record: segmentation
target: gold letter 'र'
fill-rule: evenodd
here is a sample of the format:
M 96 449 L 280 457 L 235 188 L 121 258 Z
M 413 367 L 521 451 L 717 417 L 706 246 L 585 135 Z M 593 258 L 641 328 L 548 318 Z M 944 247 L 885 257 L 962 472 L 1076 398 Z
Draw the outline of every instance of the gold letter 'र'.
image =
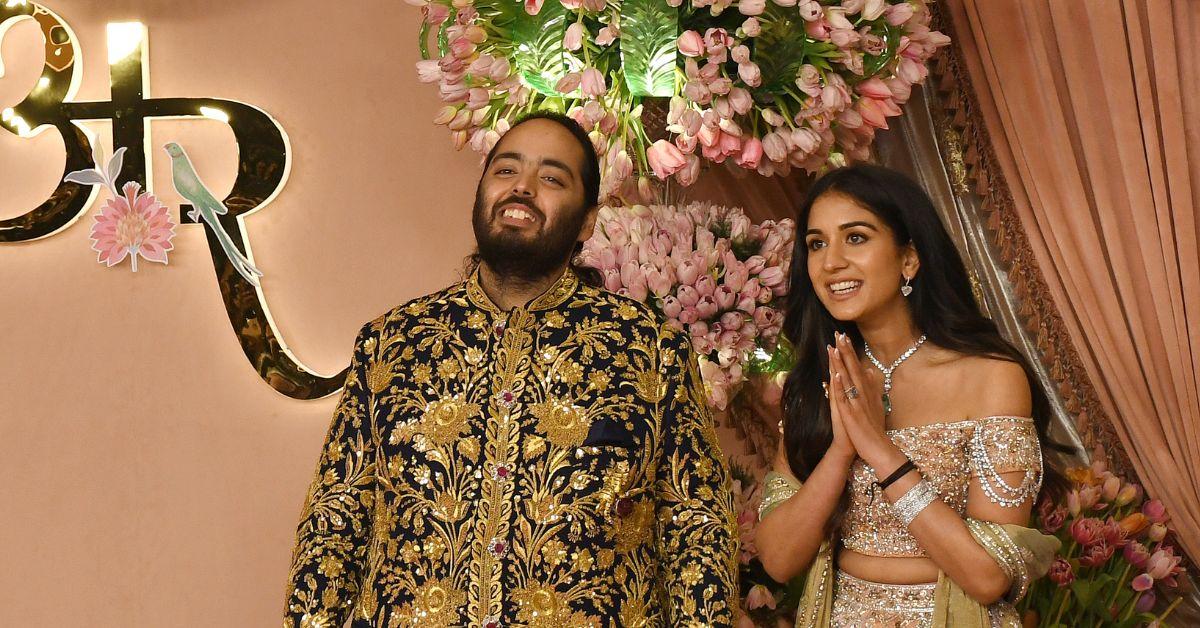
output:
M 78 121 L 111 120 L 114 147 L 129 147 L 119 179 L 139 182 L 146 191 L 154 191 L 147 164 L 152 153 L 145 134 L 147 119 L 208 117 L 225 123 L 231 128 L 238 146 L 237 177 L 224 203 L 230 209 L 219 221 L 248 259 L 252 257 L 242 218 L 270 202 L 282 188 L 290 167 L 287 137 L 281 126 L 262 110 L 244 103 L 214 98 L 149 98 L 146 28 L 139 22 L 108 24 L 108 45 L 111 85 L 111 101 L 72 102 L 82 78 L 82 60 L 76 37 L 64 20 L 45 7 L 25 0 L 0 0 L 0 40 L 9 27 L 23 19 L 36 20 L 45 43 L 45 64 L 40 80 L 21 103 L 0 112 L 0 127 L 22 137 L 30 137 L 52 126 L 61 134 L 67 156 L 63 174 L 92 167 L 92 140 Z M 211 257 L 229 320 L 247 358 L 263 380 L 281 394 L 298 399 L 316 399 L 337 391 L 345 380 L 346 370 L 328 378 L 312 372 L 294 357 L 275 328 L 262 292 L 236 272 L 212 230 L 206 229 Z M 83 215 L 99 192 L 99 187 L 61 181 L 46 202 L 15 218 L 0 220 L 0 244 L 36 240 L 61 232 Z M 191 206 L 180 207 L 180 224 L 198 224 L 186 215 Z

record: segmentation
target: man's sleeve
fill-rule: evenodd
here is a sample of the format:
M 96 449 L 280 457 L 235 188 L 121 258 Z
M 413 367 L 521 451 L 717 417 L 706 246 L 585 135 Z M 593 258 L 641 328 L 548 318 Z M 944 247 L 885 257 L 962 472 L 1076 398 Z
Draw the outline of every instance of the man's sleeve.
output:
M 367 373 L 371 355 L 378 340 L 368 325 L 362 329 L 356 341 L 352 363 L 342 395 L 328 432 L 315 477 L 311 486 L 297 531 L 297 541 L 289 578 L 284 626 L 311 628 L 341 627 L 354 606 L 364 572 L 371 532 L 371 518 L 375 481 L 375 450 Z
M 668 626 L 732 626 L 740 606 L 737 582 L 737 535 L 728 468 L 718 445 L 713 421 L 688 337 L 685 333 L 666 329 L 663 333 L 661 358 L 665 395 L 660 402 L 662 447 L 656 473 L 659 536 L 657 542 L 658 563 L 668 600 Z

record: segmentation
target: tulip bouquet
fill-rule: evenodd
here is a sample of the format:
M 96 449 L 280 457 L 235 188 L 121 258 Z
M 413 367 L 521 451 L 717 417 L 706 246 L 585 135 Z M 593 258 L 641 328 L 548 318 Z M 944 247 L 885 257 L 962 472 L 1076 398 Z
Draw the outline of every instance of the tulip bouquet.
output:
M 486 153 L 519 115 L 542 108 L 568 113 L 588 131 L 601 161 L 604 198 L 650 199 L 655 181 L 673 177 L 684 186 L 696 180 L 702 159 L 718 163 L 729 161 L 767 176 L 799 167 L 811 172 L 865 158 L 876 129 L 887 127 L 887 117 L 898 115 L 913 86 L 927 78 L 925 63 L 949 39 L 929 29 L 930 13 L 924 0 L 524 0 L 407 0 L 423 9 L 418 76 L 422 82 L 437 83 L 444 103 L 434 122 L 450 127 L 455 145 Z M 648 131 L 642 120 L 646 99 L 670 100 L 666 128 Z M 431 38 L 438 43 L 435 55 L 428 46 Z
M 1182 599 L 1175 593 L 1182 557 L 1173 544 L 1166 509 L 1158 499 L 1145 500 L 1142 489 L 1137 483 L 1129 483 L 1107 470 L 1102 452 L 1098 452 L 1091 466 L 1074 468 L 1066 471 L 1072 485 L 1064 504 L 1045 499 L 1040 502 L 1035 517 L 1041 530 L 1059 537 L 1063 545 L 1046 578 L 1035 582 L 1025 601 L 1027 615 L 1035 612 L 1041 626 L 1094 625 L 1129 627 L 1144 625 L 1158 626 Z M 1160 604 L 1168 597 L 1175 597 L 1170 603 Z M 1167 606 L 1159 615 L 1152 611 Z
M 687 330 L 696 351 L 710 406 L 723 411 L 744 380 L 754 360 L 762 361 L 776 354 L 782 321 L 779 299 L 785 295 L 795 229 L 791 219 L 754 225 L 740 209 L 695 202 L 684 207 L 664 206 L 603 207 L 599 212 L 594 236 L 585 243 L 578 261 L 603 273 L 605 288 L 650 304 L 679 329 Z

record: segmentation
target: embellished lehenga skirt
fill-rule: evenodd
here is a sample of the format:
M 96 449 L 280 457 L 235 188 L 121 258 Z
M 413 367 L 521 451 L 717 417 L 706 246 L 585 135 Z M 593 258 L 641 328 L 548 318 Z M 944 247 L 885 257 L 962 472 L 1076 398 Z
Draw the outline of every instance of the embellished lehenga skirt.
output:
M 932 626 L 936 583 L 912 584 L 889 584 L 873 582 L 857 578 L 839 570 L 836 574 L 830 624 L 832 628 L 928 628 Z

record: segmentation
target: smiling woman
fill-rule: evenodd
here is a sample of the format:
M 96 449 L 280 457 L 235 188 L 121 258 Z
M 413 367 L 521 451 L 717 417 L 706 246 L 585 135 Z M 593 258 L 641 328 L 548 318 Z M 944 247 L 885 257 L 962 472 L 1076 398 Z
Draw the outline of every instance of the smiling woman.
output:
M 975 626 L 980 618 L 999 617 L 1005 626 L 1019 625 L 1012 604 L 1024 594 L 1031 579 L 1043 575 L 1058 541 L 1026 527 L 1035 498 L 1044 487 L 1056 491 L 1060 476 L 1042 463 L 1048 405 L 1024 358 L 1004 340 L 974 302 L 965 267 L 926 193 L 901 174 L 875 166 L 860 165 L 833 171 L 815 183 L 797 218 L 804 239 L 798 237 L 792 261 L 790 301 L 783 332 L 795 343 L 797 362 L 784 387 L 785 437 L 766 487 L 757 541 L 765 569 L 780 582 L 809 570 L 797 625 Z

